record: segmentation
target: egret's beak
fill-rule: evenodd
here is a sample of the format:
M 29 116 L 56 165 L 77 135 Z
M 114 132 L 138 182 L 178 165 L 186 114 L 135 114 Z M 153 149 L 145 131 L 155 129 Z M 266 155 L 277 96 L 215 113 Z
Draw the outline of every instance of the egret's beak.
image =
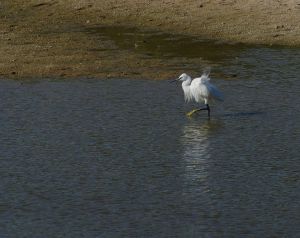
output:
M 179 80 L 179 78 L 171 80 L 171 83 L 178 82 Z

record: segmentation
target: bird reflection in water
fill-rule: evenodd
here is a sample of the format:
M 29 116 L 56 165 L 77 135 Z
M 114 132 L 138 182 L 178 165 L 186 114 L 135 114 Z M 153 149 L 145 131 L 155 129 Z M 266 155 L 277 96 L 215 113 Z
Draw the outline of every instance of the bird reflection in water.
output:
M 197 196 L 201 193 L 209 192 L 209 188 L 207 180 L 209 175 L 209 169 L 211 156 L 210 143 L 210 137 L 213 137 L 217 131 L 221 128 L 222 125 L 220 121 L 214 120 L 208 120 L 204 122 L 199 122 L 199 120 L 192 120 L 191 118 L 183 128 L 181 142 L 183 146 L 183 159 L 185 175 L 185 192 L 187 196 Z

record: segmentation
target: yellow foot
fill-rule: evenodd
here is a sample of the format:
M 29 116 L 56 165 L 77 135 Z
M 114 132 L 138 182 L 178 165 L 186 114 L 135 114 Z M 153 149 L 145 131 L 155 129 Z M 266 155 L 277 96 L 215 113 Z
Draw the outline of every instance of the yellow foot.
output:
M 191 111 L 186 114 L 186 115 L 190 117 L 191 115 L 192 117 L 192 113 L 193 114 L 198 111 L 199 111 L 199 109 L 195 109 Z

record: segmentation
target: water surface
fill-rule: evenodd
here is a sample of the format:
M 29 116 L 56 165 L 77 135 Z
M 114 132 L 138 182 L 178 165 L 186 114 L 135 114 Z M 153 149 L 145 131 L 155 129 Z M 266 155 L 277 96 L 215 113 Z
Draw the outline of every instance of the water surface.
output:
M 4 238 L 27 237 L 208 237 L 299 237 L 300 183 L 299 143 L 300 139 L 299 51 L 290 49 L 247 48 L 236 57 L 225 60 L 218 70 L 239 73 L 235 80 L 226 80 L 216 77 L 213 82 L 225 93 L 225 102 L 211 106 L 212 118 L 208 121 L 205 112 L 188 119 L 184 114 L 197 105 L 184 103 L 180 85 L 171 84 L 167 81 L 121 80 L 81 80 L 65 81 L 45 80 L 26 83 L 4 80 L 0 81 L 0 168 L 1 172 L 0 221 L 0 236 Z

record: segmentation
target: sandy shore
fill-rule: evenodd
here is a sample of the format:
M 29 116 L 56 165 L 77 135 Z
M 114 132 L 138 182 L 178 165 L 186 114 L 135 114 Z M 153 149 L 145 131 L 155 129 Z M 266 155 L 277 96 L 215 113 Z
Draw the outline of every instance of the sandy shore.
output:
M 157 31 L 190 36 L 227 42 L 239 42 L 253 44 L 300 46 L 300 1 L 218 0 L 214 1 L 178 0 L 162 0 L 158 1 L 142 0 L 114 0 L 110 1 L 74 0 L 7 0 L 0 3 L 0 35 L 1 39 L 0 50 L 1 54 L 0 63 L 0 77 L 18 79 L 51 77 L 60 78 L 90 77 L 97 78 L 123 77 L 132 78 L 152 78 L 159 79 L 171 77 L 179 72 L 178 65 L 194 65 L 190 68 L 201 66 L 204 62 L 199 59 L 178 58 L 162 59 L 158 57 L 145 57 L 134 49 L 139 46 L 134 42 L 135 47 L 126 49 L 118 46 L 114 40 L 107 37 L 99 37 L 99 34 L 90 34 L 88 29 L 107 26 L 119 26 L 134 27 L 143 31 Z

